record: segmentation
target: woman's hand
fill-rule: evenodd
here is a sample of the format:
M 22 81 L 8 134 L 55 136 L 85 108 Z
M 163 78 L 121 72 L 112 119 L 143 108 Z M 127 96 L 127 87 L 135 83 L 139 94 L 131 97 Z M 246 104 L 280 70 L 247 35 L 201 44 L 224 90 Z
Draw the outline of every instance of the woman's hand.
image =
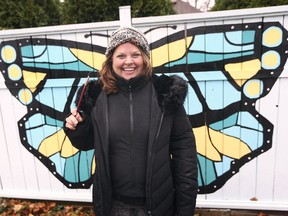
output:
M 83 120 L 83 119 L 80 114 L 79 111 L 78 113 L 76 108 L 71 110 L 71 114 L 70 116 L 66 118 L 66 125 L 65 123 L 66 128 L 70 129 L 71 130 L 75 130 L 76 126 L 77 128 L 78 123 L 82 122 Z

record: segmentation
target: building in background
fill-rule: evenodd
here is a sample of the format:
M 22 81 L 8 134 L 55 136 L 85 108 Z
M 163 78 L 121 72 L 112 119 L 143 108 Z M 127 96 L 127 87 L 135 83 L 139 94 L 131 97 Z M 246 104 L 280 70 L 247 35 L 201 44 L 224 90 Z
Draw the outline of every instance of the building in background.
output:
M 174 6 L 173 7 L 177 15 L 178 14 L 194 13 L 198 13 L 202 12 L 201 10 L 197 9 L 198 8 L 192 6 L 188 1 L 178 0 L 172 0 Z
M 214 6 L 215 2 L 215 0 L 181 0 L 184 2 L 188 3 L 192 6 L 198 9 L 203 12 L 207 12 Z

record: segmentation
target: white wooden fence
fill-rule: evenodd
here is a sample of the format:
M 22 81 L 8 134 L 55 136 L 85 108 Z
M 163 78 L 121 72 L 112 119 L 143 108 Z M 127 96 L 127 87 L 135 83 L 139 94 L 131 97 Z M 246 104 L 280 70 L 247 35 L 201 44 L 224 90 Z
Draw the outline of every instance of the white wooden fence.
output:
M 130 7 L 120 7 L 120 21 L 59 26 L 0 31 L 0 69 L 2 73 L 0 77 L 0 197 L 72 201 L 91 201 L 90 177 L 93 172 L 93 152 L 80 152 L 69 145 L 69 141 L 65 141 L 61 127 L 65 115 L 71 106 L 76 88 L 83 83 L 88 72 L 97 73 L 103 60 L 108 38 L 112 31 L 122 25 L 131 25 L 144 31 L 151 46 L 151 59 L 155 73 L 178 74 L 189 82 L 189 94 L 185 104 L 196 137 L 199 165 L 199 191 L 197 207 L 220 208 L 288 210 L 288 173 L 287 169 L 288 155 L 288 112 L 288 74 L 286 61 L 288 53 L 288 6 L 203 13 L 139 18 L 130 18 Z

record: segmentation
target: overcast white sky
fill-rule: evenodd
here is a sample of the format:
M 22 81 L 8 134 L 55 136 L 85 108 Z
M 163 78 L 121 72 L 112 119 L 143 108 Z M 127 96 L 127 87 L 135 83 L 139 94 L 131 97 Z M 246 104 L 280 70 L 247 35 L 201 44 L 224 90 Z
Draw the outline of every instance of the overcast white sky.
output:
M 195 4 L 196 1 L 197 3 L 196 8 L 200 9 L 202 11 L 207 11 L 207 7 L 209 9 L 215 4 L 215 0 L 183 0 L 181 1 L 188 2 L 193 6 L 195 7 L 196 2 Z

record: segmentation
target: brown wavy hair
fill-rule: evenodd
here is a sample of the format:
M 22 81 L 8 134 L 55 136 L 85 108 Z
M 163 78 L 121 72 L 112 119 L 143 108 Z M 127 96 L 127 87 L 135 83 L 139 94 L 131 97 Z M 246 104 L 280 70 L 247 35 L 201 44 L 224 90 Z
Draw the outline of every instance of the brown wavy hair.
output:
M 100 76 L 100 81 L 101 81 L 103 85 L 103 89 L 107 94 L 114 93 L 118 92 L 119 90 L 116 83 L 117 82 L 115 76 L 113 75 L 112 60 L 112 58 L 115 50 L 114 48 L 113 52 L 110 52 L 106 58 L 102 65 L 102 68 L 99 72 Z M 143 70 L 140 75 L 144 75 L 148 80 L 152 75 L 152 65 L 151 65 L 149 56 L 139 47 L 137 46 L 139 49 L 141 53 L 143 60 Z

